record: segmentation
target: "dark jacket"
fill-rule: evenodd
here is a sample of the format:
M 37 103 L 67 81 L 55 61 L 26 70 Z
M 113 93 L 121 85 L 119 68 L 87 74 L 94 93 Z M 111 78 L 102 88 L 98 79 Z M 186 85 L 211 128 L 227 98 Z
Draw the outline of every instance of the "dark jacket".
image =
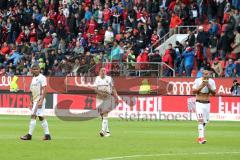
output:
M 203 44 L 204 47 L 208 47 L 209 39 L 209 34 L 206 32 L 199 32 L 197 36 L 197 42 Z

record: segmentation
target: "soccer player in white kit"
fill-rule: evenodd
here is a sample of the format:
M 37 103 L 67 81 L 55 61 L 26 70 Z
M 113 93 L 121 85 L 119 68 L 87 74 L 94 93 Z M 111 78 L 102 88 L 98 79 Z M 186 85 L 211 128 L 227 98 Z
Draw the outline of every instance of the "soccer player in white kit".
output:
M 106 73 L 105 68 L 101 68 L 99 74 L 100 75 L 96 77 L 94 85 L 95 87 L 95 92 L 97 93 L 96 102 L 97 108 L 101 116 L 102 120 L 102 127 L 100 132 L 100 136 L 103 137 L 109 137 L 110 135 L 109 127 L 108 122 L 108 114 L 115 106 L 115 100 L 119 100 L 117 92 L 114 86 L 113 81 L 111 77 L 106 75 Z M 113 97 L 112 95 L 113 93 Z
M 47 91 L 46 92 L 47 81 L 46 77 L 40 73 L 40 69 L 39 65 L 35 64 L 33 64 L 32 67 L 32 72 L 33 76 L 30 88 L 32 95 L 32 101 L 30 105 L 30 108 L 32 108 L 31 118 L 29 126 L 29 130 L 28 134 L 24 135 L 25 136 L 20 137 L 20 139 L 25 140 L 31 140 L 34 129 L 36 125 L 36 118 L 38 117 L 42 124 L 41 124 L 45 134 L 43 140 L 51 140 L 51 137 L 49 132 L 48 123 L 46 119 L 44 117 L 44 112 L 46 101 L 46 99 L 45 99 Z
M 213 79 L 209 78 L 209 71 L 205 70 L 203 72 L 203 77 L 199 78 L 195 80 L 192 89 L 193 89 L 193 93 L 196 94 L 196 106 L 195 111 L 196 109 L 196 114 L 198 122 L 198 131 L 199 135 L 197 140 L 199 144 L 205 144 L 206 142 L 205 136 L 206 124 L 208 123 L 210 110 L 210 95 L 215 95 L 216 91 L 216 87 L 215 83 Z

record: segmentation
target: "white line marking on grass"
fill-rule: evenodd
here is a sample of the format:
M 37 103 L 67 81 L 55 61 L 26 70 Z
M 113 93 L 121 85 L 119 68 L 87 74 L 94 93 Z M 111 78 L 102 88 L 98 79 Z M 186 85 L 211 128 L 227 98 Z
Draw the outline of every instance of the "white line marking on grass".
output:
M 121 159 L 130 158 L 128 159 L 133 158 L 148 157 L 153 157 L 168 156 L 178 156 L 193 155 L 215 155 L 230 154 L 240 154 L 240 152 L 200 152 L 198 153 L 167 153 L 157 154 L 141 155 L 132 155 L 126 156 L 110 157 L 102 158 L 94 159 L 91 160 L 112 160 Z

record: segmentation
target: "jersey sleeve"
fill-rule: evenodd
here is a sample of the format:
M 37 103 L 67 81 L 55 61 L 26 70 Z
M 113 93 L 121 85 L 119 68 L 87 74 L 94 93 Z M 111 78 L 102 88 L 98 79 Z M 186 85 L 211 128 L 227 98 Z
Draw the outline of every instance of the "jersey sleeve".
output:
M 197 89 L 198 85 L 198 83 L 197 79 L 196 79 L 193 84 L 192 89 Z
M 211 89 L 215 91 L 216 89 L 216 85 L 214 80 L 212 80 L 211 84 L 212 82 L 211 87 Z
M 41 87 L 43 87 L 47 86 L 47 78 L 44 76 L 42 76 L 40 83 L 41 83 Z
M 114 82 L 112 76 L 111 79 L 111 84 L 110 82 L 111 87 L 114 87 Z
M 98 77 L 96 77 L 94 83 L 94 87 L 97 88 L 98 82 Z

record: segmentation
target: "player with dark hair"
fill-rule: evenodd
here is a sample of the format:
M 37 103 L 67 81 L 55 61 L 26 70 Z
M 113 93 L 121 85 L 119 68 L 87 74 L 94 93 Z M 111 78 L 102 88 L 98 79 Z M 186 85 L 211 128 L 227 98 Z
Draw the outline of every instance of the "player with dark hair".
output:
M 100 132 L 100 136 L 103 137 L 109 137 L 110 135 L 110 133 L 108 123 L 108 113 L 115 107 L 115 103 L 114 99 L 119 100 L 118 95 L 113 83 L 113 81 L 111 77 L 106 75 L 106 71 L 105 68 L 101 68 L 99 74 L 99 76 L 97 76 L 94 84 L 95 86 L 95 90 L 97 94 L 96 102 L 97 108 L 102 118 L 102 128 Z M 112 95 L 113 93 L 113 97 Z
M 34 129 L 36 125 L 36 118 L 38 117 L 42 124 L 42 127 L 44 131 L 44 135 L 45 133 L 43 140 L 51 140 L 51 137 L 49 132 L 48 123 L 46 119 L 44 117 L 44 113 L 46 101 L 45 96 L 46 98 L 47 89 L 46 91 L 47 84 L 47 80 L 45 76 L 40 73 L 40 69 L 39 65 L 35 64 L 31 66 L 33 76 L 30 88 L 32 95 L 32 101 L 30 105 L 30 106 L 32 109 L 31 120 L 29 126 L 29 133 L 24 136 L 20 137 L 21 140 L 31 140 Z

